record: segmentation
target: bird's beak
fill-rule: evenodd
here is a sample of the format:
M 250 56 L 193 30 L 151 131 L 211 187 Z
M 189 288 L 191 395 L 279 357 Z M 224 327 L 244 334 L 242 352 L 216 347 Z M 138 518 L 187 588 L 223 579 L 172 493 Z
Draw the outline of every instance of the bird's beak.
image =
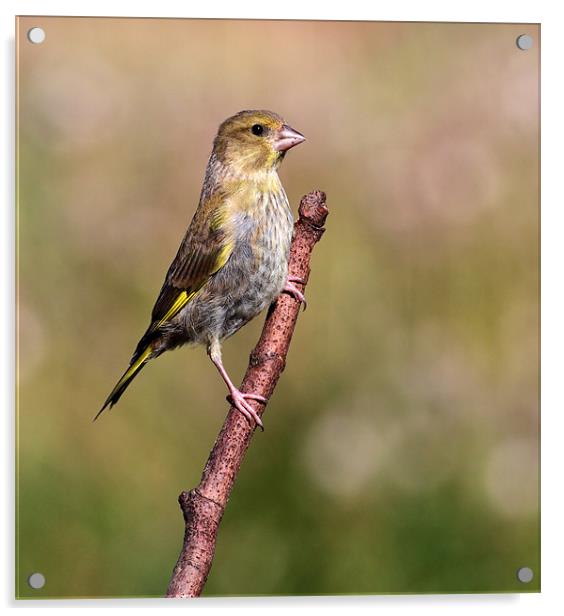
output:
M 278 132 L 273 143 L 274 150 L 281 152 L 286 151 L 295 146 L 305 141 L 305 137 L 296 130 L 285 124 Z

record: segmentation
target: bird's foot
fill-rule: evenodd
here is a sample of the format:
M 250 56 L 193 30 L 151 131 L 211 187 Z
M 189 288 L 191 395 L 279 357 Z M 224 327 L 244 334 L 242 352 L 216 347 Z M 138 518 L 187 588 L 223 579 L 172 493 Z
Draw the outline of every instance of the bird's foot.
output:
M 296 287 L 294 283 L 306 284 L 303 279 L 296 276 L 289 276 L 285 286 L 282 291 L 290 294 L 297 300 L 304 305 L 304 311 L 307 307 L 307 302 L 305 297 L 303 293 Z
M 265 404 L 268 400 L 264 397 L 256 394 L 248 393 L 244 393 L 239 390 L 234 388 L 227 397 L 227 400 L 235 406 L 246 418 L 252 426 L 252 420 L 264 431 L 263 424 L 259 416 L 252 406 L 246 400 L 254 400 Z

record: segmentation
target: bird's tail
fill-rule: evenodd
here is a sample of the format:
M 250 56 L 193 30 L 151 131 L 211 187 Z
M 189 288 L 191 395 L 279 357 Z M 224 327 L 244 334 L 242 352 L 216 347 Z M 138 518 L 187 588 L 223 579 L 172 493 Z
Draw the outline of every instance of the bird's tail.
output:
M 109 406 L 110 408 L 117 403 L 119 399 L 131 382 L 139 373 L 150 358 L 153 351 L 152 346 L 149 344 L 138 356 L 134 358 L 129 367 L 117 383 L 106 400 L 103 406 L 93 419 L 94 422 L 104 410 Z

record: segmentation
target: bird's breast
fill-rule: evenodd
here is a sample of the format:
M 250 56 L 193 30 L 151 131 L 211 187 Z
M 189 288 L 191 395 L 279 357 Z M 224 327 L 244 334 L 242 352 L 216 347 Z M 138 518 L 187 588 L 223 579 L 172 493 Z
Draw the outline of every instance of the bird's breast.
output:
M 287 267 L 293 228 L 293 219 L 286 195 L 281 187 L 278 191 L 260 193 L 256 201 L 256 206 L 241 214 L 236 222 L 235 247 L 232 258 L 244 271 L 248 281 L 243 285 L 252 294 L 254 286 L 257 293 L 276 296 L 284 285 L 287 275 Z
M 288 261 L 293 229 L 293 219 L 286 195 L 282 189 L 275 193 L 261 193 L 257 200 L 257 207 L 238 214 L 234 221 L 234 234 L 235 245 L 229 261 L 218 275 L 226 292 L 226 310 L 222 336 L 229 336 L 273 302 L 283 289 L 288 275 Z

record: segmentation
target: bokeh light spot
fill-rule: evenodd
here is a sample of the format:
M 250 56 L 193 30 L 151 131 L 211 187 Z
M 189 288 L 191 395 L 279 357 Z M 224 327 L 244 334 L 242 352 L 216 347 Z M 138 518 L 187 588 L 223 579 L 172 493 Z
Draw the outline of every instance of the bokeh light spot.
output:
M 531 515 L 538 511 L 538 446 L 535 439 L 522 437 L 513 437 L 502 442 L 494 448 L 486 467 L 485 480 L 485 487 L 490 503 L 499 514 L 509 518 Z

